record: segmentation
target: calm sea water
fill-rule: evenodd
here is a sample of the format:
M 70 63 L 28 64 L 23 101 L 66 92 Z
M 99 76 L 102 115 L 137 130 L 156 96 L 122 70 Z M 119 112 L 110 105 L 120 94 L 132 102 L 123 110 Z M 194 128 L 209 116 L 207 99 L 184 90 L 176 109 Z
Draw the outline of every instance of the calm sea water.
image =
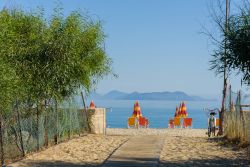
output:
M 142 100 L 139 101 L 142 113 L 142 115 L 148 118 L 150 123 L 150 128 L 168 128 L 168 120 L 174 116 L 176 106 L 180 104 L 180 102 L 174 101 L 160 101 Z M 133 112 L 134 100 L 96 100 L 94 104 L 98 107 L 103 107 L 107 108 L 107 127 L 114 128 L 127 128 L 127 118 L 131 116 Z M 188 114 L 188 118 L 189 117 L 193 118 L 193 128 L 207 128 L 207 115 L 203 108 L 218 108 L 220 103 L 216 101 L 210 102 L 212 101 L 187 101 L 186 104 Z

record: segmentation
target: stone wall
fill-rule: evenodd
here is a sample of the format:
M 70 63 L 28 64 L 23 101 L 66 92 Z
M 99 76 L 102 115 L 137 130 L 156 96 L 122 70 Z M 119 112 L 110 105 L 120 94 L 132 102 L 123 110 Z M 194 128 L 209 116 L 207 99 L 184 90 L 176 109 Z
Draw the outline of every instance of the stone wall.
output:
M 106 109 L 104 108 L 96 108 L 94 109 L 88 109 L 88 114 L 90 114 L 91 115 L 90 120 L 91 118 L 91 123 L 90 128 L 91 126 L 91 133 L 98 134 L 106 134 Z

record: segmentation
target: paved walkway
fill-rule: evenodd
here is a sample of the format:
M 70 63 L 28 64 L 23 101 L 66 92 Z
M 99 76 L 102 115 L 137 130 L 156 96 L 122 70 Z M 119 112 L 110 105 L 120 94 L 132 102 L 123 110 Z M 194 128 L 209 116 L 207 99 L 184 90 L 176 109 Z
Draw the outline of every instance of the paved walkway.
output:
M 104 163 L 102 167 L 118 167 L 116 166 L 123 167 L 131 167 L 129 166 L 138 167 L 156 167 L 158 166 L 160 154 L 164 143 L 164 136 L 137 136 L 130 139 L 112 154 L 108 160 Z

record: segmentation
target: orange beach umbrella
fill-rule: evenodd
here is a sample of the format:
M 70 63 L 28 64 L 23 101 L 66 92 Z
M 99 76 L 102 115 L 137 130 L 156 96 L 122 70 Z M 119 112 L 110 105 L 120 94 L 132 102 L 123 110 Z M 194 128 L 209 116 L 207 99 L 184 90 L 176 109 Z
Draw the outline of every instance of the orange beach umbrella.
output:
M 175 115 L 173 116 L 178 117 L 187 117 L 188 115 L 186 106 L 185 102 L 181 102 L 178 108 L 178 105 L 176 108 Z
M 141 109 L 138 101 L 136 101 L 134 105 L 134 109 L 133 114 L 134 117 L 138 117 L 142 116 Z
M 179 109 L 176 105 L 176 109 L 174 117 L 178 117 L 178 113 Z
M 90 109 L 95 109 L 95 105 L 93 101 L 93 99 L 90 104 L 90 108 L 89 106 Z
M 178 117 L 182 117 L 182 107 L 180 102 L 179 108 L 177 109 L 179 109 L 178 112 Z
M 181 113 L 182 117 L 187 117 L 188 115 L 186 106 L 185 102 L 182 102 L 181 107 L 181 111 L 182 109 Z

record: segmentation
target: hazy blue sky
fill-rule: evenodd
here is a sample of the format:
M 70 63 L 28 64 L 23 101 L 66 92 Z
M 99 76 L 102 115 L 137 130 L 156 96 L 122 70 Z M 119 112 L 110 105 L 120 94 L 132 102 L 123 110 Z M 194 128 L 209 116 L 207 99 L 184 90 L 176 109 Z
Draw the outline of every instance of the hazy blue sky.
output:
M 108 77 L 99 84 L 97 92 L 104 93 L 114 89 L 128 92 L 137 91 L 141 92 L 162 91 L 175 91 L 177 90 L 184 91 L 190 94 L 199 95 L 221 95 L 222 89 L 222 78 L 215 76 L 214 72 L 209 70 L 210 53 L 212 52 L 212 48 L 209 44 L 209 40 L 207 36 L 200 34 L 202 30 L 202 26 L 209 27 L 213 26 L 209 17 L 208 7 L 213 0 L 104 0 L 64 0 L 61 1 L 66 16 L 70 11 L 80 9 L 88 12 L 91 17 L 99 19 L 103 21 L 103 27 L 107 36 L 106 41 L 106 49 L 108 54 L 114 61 L 113 67 L 115 72 L 119 75 L 118 79 Z M 28 10 L 33 9 L 38 6 L 44 7 L 46 13 L 51 13 L 55 5 L 55 1 L 49 0 L 0 0 L 0 7 L 6 6 L 9 7 L 20 7 Z M 230 81 L 234 90 L 240 89 L 240 79 L 232 74 Z

